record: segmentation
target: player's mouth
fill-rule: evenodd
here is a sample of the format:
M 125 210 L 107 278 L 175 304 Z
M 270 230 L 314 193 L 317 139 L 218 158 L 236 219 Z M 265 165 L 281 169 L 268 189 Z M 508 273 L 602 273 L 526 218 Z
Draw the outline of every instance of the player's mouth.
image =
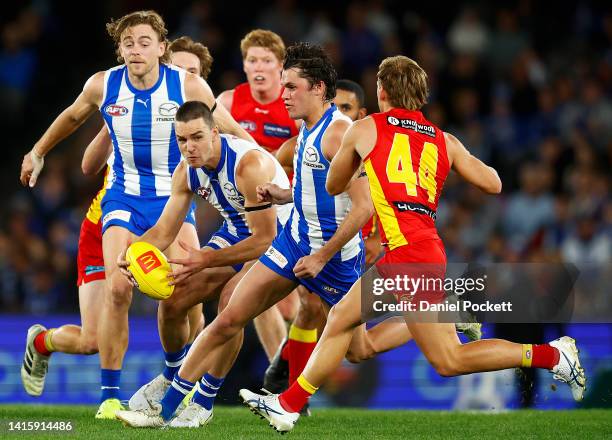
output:
M 260 84 L 264 82 L 265 82 L 266 78 L 262 75 L 257 75 L 253 78 L 255 82 Z

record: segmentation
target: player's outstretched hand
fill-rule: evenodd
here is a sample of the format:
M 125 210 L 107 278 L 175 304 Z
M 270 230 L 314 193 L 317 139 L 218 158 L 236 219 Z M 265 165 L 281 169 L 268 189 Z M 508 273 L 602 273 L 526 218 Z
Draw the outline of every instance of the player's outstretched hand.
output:
M 23 159 L 21 168 L 20 179 L 21 183 L 25 186 L 34 187 L 37 181 L 37 179 L 44 165 L 44 157 L 38 155 L 32 150 L 26 154 Z
M 287 197 L 290 194 L 289 190 L 282 188 L 275 184 L 271 183 L 266 183 L 262 185 L 258 185 L 256 189 L 257 193 L 257 200 L 259 203 L 268 202 L 274 204 L 284 204 L 288 202 Z
M 213 250 L 207 249 L 199 249 L 191 246 L 179 239 L 179 244 L 188 254 L 187 258 L 168 259 L 168 263 L 181 265 L 182 267 L 174 269 L 168 275 L 168 285 L 174 285 L 179 284 L 184 281 L 192 275 L 208 267 L 209 258 L 206 254 Z
M 327 262 L 315 253 L 311 255 L 305 256 L 299 259 L 293 269 L 295 275 L 299 278 L 315 278 L 320 272 Z

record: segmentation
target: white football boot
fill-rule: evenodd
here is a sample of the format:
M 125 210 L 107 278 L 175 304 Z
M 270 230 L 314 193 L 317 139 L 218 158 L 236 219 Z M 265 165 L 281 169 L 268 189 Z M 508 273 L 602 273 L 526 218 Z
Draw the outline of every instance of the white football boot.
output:
M 183 408 L 179 410 L 174 418 L 170 422 L 168 426 L 171 428 L 196 428 L 207 425 L 213 419 L 213 415 L 212 409 L 209 410 L 192 401 Z
M 149 408 L 135 411 L 130 410 L 128 411 L 117 411 L 115 415 L 117 419 L 123 422 L 124 426 L 127 426 L 137 428 L 162 428 L 166 427 L 168 423 L 161 417 L 161 405 L 158 403 Z
M 301 414 L 293 412 L 288 412 L 281 406 L 278 394 L 273 394 L 261 395 L 250 391 L 246 389 L 241 389 L 239 394 L 243 401 L 253 413 L 269 421 L 269 425 L 279 432 L 283 433 L 291 431 Z
M 482 336 L 482 324 L 478 322 L 466 322 L 464 323 L 456 323 L 455 326 L 457 332 L 462 333 L 467 336 L 470 341 L 480 340 Z
M 575 341 L 572 337 L 564 336 L 548 343 L 559 350 L 559 362 L 551 371 L 554 379 L 567 383 L 570 387 L 575 401 L 582 401 L 586 386 L 586 378 L 584 370 L 581 366 Z
M 21 368 L 21 377 L 23 385 L 27 394 L 37 397 L 41 395 L 43 391 L 48 368 L 48 364 L 50 356 L 45 356 L 39 353 L 34 346 L 34 340 L 41 332 L 46 331 L 45 327 L 39 324 L 35 324 L 28 329 L 25 353 L 23 362 Z
M 171 381 L 168 380 L 161 374 L 148 383 L 139 388 L 129 400 L 129 409 L 133 411 L 143 410 L 153 408 L 155 404 L 158 404 L 164 396 L 166 392 L 171 384 Z

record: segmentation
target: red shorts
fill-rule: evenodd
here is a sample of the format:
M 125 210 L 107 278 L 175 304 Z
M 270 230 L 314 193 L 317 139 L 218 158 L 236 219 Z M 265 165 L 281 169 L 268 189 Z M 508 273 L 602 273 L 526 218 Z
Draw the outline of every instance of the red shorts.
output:
M 105 279 L 105 273 L 102 246 L 102 223 L 100 220 L 97 224 L 92 223 L 89 219 L 85 218 L 82 223 L 80 233 L 78 248 L 77 263 L 78 273 L 77 286 L 96 280 L 101 280 Z
M 415 300 L 423 300 L 432 303 L 439 303 L 444 299 L 445 295 L 444 289 L 438 288 L 443 285 L 446 271 L 446 255 L 441 238 L 420 240 L 387 252 L 376 264 L 377 271 L 384 278 L 408 277 L 416 279 L 420 278 L 428 280 L 424 287 L 409 297 Z M 397 296 L 402 296 L 402 292 L 397 292 Z

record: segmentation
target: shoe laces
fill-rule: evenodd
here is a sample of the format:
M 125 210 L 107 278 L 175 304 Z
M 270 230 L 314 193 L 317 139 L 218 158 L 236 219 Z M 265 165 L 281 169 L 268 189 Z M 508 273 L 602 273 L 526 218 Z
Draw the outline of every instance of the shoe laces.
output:
M 32 369 L 33 375 L 38 376 L 45 376 L 48 370 L 48 360 L 46 359 L 38 359 L 33 362 L 33 367 Z

